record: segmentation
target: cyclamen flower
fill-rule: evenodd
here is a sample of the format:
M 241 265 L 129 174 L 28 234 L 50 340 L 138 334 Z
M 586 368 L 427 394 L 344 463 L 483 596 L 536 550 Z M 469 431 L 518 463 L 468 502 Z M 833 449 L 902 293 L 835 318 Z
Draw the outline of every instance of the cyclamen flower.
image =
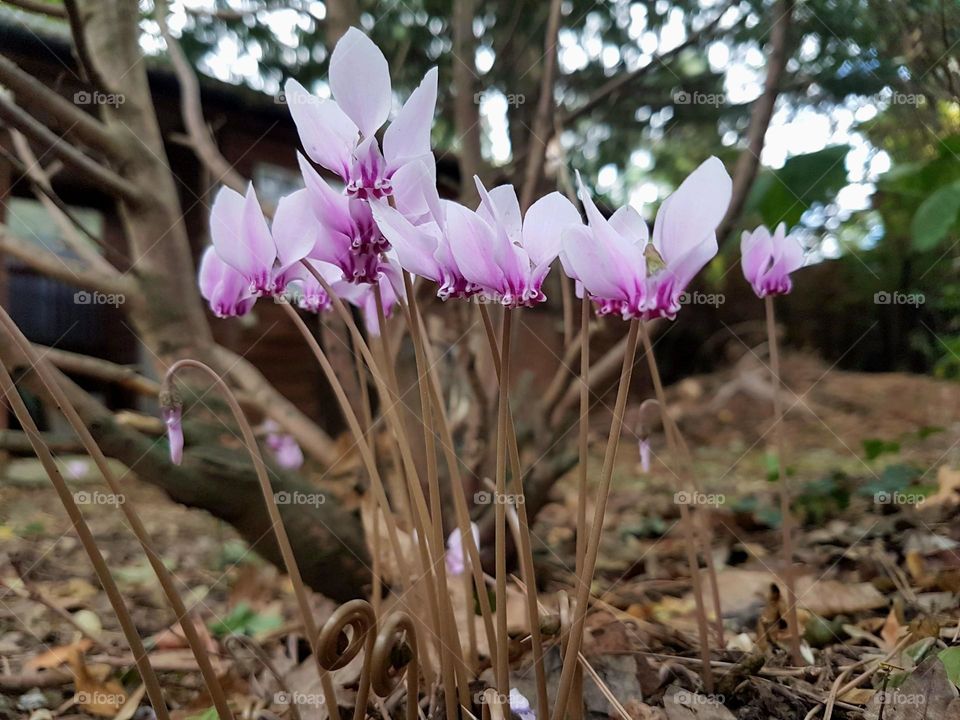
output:
M 180 465 L 182 461 L 184 442 L 184 438 L 182 426 L 182 406 L 178 403 L 173 403 L 162 408 L 162 417 L 166 428 L 169 444 L 170 457 L 172 462 L 176 465 Z
M 459 528 L 455 528 L 450 534 L 447 541 L 447 552 L 445 558 L 447 572 L 453 576 L 460 576 L 466 571 L 468 559 L 467 554 L 464 550 L 462 534 Z M 471 534 L 478 549 L 480 540 L 479 528 L 476 523 L 470 522 L 470 528 Z
M 639 452 L 642 472 L 646 474 L 650 472 L 651 445 L 650 444 L 649 439 L 644 437 L 639 439 Z
M 291 278 L 288 284 L 288 291 L 295 289 L 295 293 L 287 292 L 297 303 L 299 308 L 310 312 L 317 313 L 329 311 L 332 306 L 332 301 L 327 292 L 314 275 L 301 263 L 298 269 L 290 273 Z M 346 282 L 340 269 L 332 264 L 314 260 L 305 260 L 324 280 L 337 295 L 341 295 L 346 289 Z
M 562 194 L 553 192 L 531 205 L 523 219 L 515 190 L 512 185 L 502 185 L 488 192 L 479 179 L 475 178 L 482 200 L 476 213 L 456 204 L 447 205 L 446 228 L 452 257 L 466 280 L 478 286 L 484 294 L 508 307 L 531 306 L 547 299 L 540 288 L 550 266 L 559 253 L 561 233 L 568 227 L 581 224 L 579 212 Z
M 333 264 L 340 268 L 346 280 L 357 283 L 372 283 L 379 277 L 381 256 L 390 246 L 373 219 L 370 203 L 335 192 L 302 156 L 297 155 L 306 187 L 303 197 L 307 204 L 297 206 L 300 212 L 309 209 L 302 217 L 303 224 L 318 226 L 315 242 L 309 252 L 310 258 Z
M 511 712 L 515 714 L 522 720 L 536 720 L 536 716 L 527 698 L 515 688 L 511 688 L 509 695 L 509 705 Z
M 247 284 L 237 301 L 252 297 L 282 293 L 290 278 L 289 271 L 303 259 L 316 243 L 317 223 L 303 223 L 306 190 L 302 190 L 280 199 L 274 217 L 272 230 L 268 226 L 252 184 L 244 196 L 225 186 L 218 192 L 211 210 L 210 228 L 213 245 L 220 260 L 238 273 Z M 202 290 L 212 296 L 217 295 L 210 285 L 215 278 L 232 289 L 237 280 L 224 272 L 214 264 L 206 268 L 208 275 L 201 271 Z
M 603 217 L 578 177 L 579 193 L 587 214 L 588 226 L 568 227 L 563 238 L 564 268 L 595 298 L 601 314 L 618 313 L 625 318 L 674 318 L 680 307 L 680 298 L 689 282 L 718 252 L 715 230 L 725 214 L 730 199 L 732 182 L 721 162 L 712 157 L 698 167 L 661 206 L 657 214 L 651 242 L 646 224 L 631 206 L 620 207 L 609 219 Z
M 760 299 L 770 295 L 788 294 L 792 289 L 791 273 L 803 266 L 803 249 L 798 240 L 787 235 L 784 223 L 779 223 L 772 236 L 766 226 L 761 226 L 752 232 L 744 232 L 741 241 L 742 266 L 745 277 Z
M 371 209 L 377 225 L 391 245 L 401 267 L 411 273 L 428 279 L 438 284 L 438 296 L 443 299 L 468 297 L 480 290 L 479 286 L 467 280 L 463 275 L 453 256 L 447 234 L 446 212 L 452 202 L 440 200 L 432 170 L 434 166 L 423 163 L 410 163 L 397 173 L 398 182 L 394 208 L 383 201 L 371 203 Z
M 241 274 L 221 260 L 212 244 L 205 251 L 201 259 L 198 280 L 202 297 L 207 300 L 212 311 L 217 317 L 222 318 L 245 315 L 254 305 L 256 297 L 250 293 L 248 282 Z
M 267 420 L 264 424 L 264 428 L 267 432 L 265 440 L 266 446 L 271 450 L 278 465 L 282 468 L 288 470 L 297 470 L 303 465 L 304 456 L 299 445 L 291 435 L 281 432 L 278 424 L 272 420 Z
M 312 95 L 297 81 L 290 79 L 285 83 L 285 96 L 305 150 L 311 159 L 344 179 L 346 195 L 360 199 L 382 198 L 392 195 L 394 174 L 408 162 L 431 154 L 430 135 L 437 94 L 437 68 L 429 70 L 384 133 L 382 153 L 375 135 L 388 119 L 393 101 L 388 63 L 380 50 L 364 33 L 351 27 L 337 43 L 330 59 L 328 80 L 333 99 L 319 99 Z

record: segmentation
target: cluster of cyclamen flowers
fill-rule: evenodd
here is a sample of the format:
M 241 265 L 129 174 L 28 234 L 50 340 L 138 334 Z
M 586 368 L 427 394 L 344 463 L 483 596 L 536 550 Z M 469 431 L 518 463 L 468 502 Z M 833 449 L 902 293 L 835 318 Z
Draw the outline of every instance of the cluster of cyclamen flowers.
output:
M 522 215 L 515 188 L 504 185 L 488 190 L 476 179 L 481 201 L 476 211 L 439 197 L 430 135 L 437 94 L 437 70 L 432 68 L 383 132 L 382 149 L 376 134 L 390 116 L 392 97 L 389 69 L 383 54 L 360 30 L 350 29 L 334 48 L 329 71 L 330 100 L 317 98 L 292 79 L 285 84 L 286 98 L 308 158 L 298 156 L 305 187 L 280 200 L 269 226 L 251 185 L 245 197 L 228 188 L 220 189 L 211 212 L 212 246 L 204 253 L 199 274 L 200 290 L 217 317 L 247 314 L 258 298 L 295 292 L 300 307 L 317 313 L 329 308 L 331 300 L 306 263 L 340 296 L 362 308 L 370 331 L 377 332 L 373 283 L 379 284 L 387 315 L 403 294 L 402 270 L 435 282 L 442 300 L 479 295 L 508 307 L 531 306 L 546 300 L 541 285 L 558 255 L 564 270 L 576 283 L 578 297 L 588 292 L 599 314 L 646 319 L 676 317 L 685 287 L 718 252 L 715 230 L 727 209 L 732 181 L 719 160 L 712 157 L 699 166 L 659 208 L 651 235 L 639 212 L 626 205 L 605 219 L 578 176 L 578 194 L 586 213 L 586 225 L 574 204 L 555 191 L 538 200 Z M 781 225 L 772 236 L 764 227 L 743 238 L 744 271 L 759 296 L 790 291 L 789 273 L 802 263 L 802 250 L 797 242 L 786 239 Z M 343 189 L 334 189 L 310 161 L 341 178 Z

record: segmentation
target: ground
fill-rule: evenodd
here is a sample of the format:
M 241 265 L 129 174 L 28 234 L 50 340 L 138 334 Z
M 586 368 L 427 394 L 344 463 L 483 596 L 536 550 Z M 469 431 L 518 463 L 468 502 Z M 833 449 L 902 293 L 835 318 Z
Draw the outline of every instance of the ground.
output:
M 833 695 L 833 717 L 951 717 L 933 709 L 956 695 L 951 653 L 934 662 L 958 630 L 956 594 L 960 589 L 956 488 L 960 487 L 960 386 L 909 375 L 842 372 L 800 353 L 785 357 L 784 378 L 794 395 L 785 399 L 788 469 L 799 522 L 795 568 L 809 669 L 789 668 L 782 607 L 776 593 L 780 541 L 776 483 L 771 480 L 770 396 L 763 365 L 749 355 L 731 368 L 668 388 L 669 404 L 689 446 L 706 505 L 694 513 L 701 531 L 710 533 L 725 624 L 722 650 L 713 636 L 715 693 L 695 693 L 701 666 L 679 512 L 677 479 L 669 469 L 662 435 L 654 435 L 650 473 L 640 468 L 632 420 L 621 442 L 594 589 L 599 599 L 589 620 L 585 654 L 622 707 L 617 712 L 589 678 L 585 698 L 592 717 L 625 714 L 637 718 L 801 718 Z M 58 501 L 32 460 L 13 461 L 0 494 L 0 717 L 101 716 L 129 718 L 136 706 L 137 681 L 113 615 Z M 304 649 L 296 643 L 297 615 L 290 584 L 224 525 L 205 514 L 178 506 L 154 489 L 127 476 L 124 499 L 139 508 L 162 557 L 175 572 L 218 657 L 231 697 L 253 717 L 273 704 L 278 684 L 251 654 L 249 643 L 226 642 L 232 632 L 252 637 L 293 689 L 312 687 L 295 666 Z M 91 469 L 78 458 L 62 458 L 98 543 L 121 587 L 180 718 L 201 715 L 210 704 L 141 552 Z M 558 485 L 533 530 L 545 606 L 556 608 L 556 591 L 569 587 L 574 560 L 575 471 Z M 841 688 L 836 679 L 845 667 L 844 683 L 866 668 L 856 663 L 889 655 L 890 664 L 854 688 Z M 600 417 L 591 430 L 591 478 L 597 476 L 607 432 Z M 516 686 L 533 698 L 523 645 L 518 640 L 514 660 Z M 113 704 L 97 704 L 74 691 L 78 671 Z M 872 691 L 889 687 L 924 699 L 923 713 L 899 700 Z M 553 649 L 546 660 L 552 683 L 559 677 L 559 654 Z M 332 603 L 316 598 L 316 614 L 322 621 L 333 609 Z

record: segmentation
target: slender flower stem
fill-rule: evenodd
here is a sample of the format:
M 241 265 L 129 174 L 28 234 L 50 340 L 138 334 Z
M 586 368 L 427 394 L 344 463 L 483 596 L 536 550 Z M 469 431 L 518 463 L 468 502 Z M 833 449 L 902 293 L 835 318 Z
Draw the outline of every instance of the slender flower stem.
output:
M 778 476 L 780 488 L 780 507 L 782 519 L 783 568 L 782 575 L 786 590 L 787 616 L 792 662 L 798 666 L 805 664 L 800 649 L 800 639 L 793 562 L 793 545 L 792 538 L 793 520 L 791 506 L 791 497 L 786 468 L 786 453 L 784 433 L 779 354 L 773 296 L 768 295 L 764 298 L 765 303 L 767 331 L 768 335 L 773 389 L 775 433 L 778 461 Z
M 191 359 L 183 359 L 176 362 L 168 369 L 163 382 L 162 390 L 171 391 L 176 374 L 183 369 L 195 369 L 205 374 L 222 393 L 241 433 L 244 446 L 250 456 L 258 479 L 273 531 L 277 541 L 286 570 L 291 582 L 309 645 L 316 661 L 327 703 L 336 702 L 336 697 L 328 674 L 320 664 L 317 649 L 318 628 L 315 622 L 307 590 L 281 516 L 262 455 L 253 430 L 235 396 L 229 387 L 217 373 L 204 363 Z
M 459 460 L 454 450 L 455 446 L 445 408 L 441 400 L 440 383 L 436 373 L 431 346 L 421 321 L 422 338 L 428 361 L 428 374 L 432 405 L 436 413 L 441 417 L 442 421 L 439 426 L 443 434 L 441 446 L 444 453 L 450 475 L 456 520 L 461 533 L 461 537 L 469 557 L 469 562 L 484 625 L 490 657 L 495 659 L 497 646 L 493 615 L 477 545 L 470 528 L 469 509 L 467 503 L 466 492 L 460 472 Z M 468 607 L 467 618 L 473 617 L 473 603 L 468 590 L 467 597 Z
M 442 615 L 440 621 L 445 630 L 444 654 L 450 661 L 442 666 L 446 686 L 448 677 L 452 682 L 455 675 L 460 675 L 460 682 L 456 684 L 461 704 L 469 707 L 469 689 L 458 634 L 455 625 L 448 587 L 443 549 L 444 545 L 442 521 L 443 512 L 439 487 L 434 421 L 424 370 L 426 364 L 421 339 L 419 324 L 420 318 L 418 313 L 411 310 L 407 315 L 418 368 L 418 388 L 420 397 L 427 471 L 427 482 L 430 501 L 431 523 L 429 528 L 438 560 L 434 567 L 437 579 L 438 602 Z M 445 687 L 445 704 L 448 717 L 457 717 L 456 697 L 450 694 L 450 687 Z M 413 285 L 407 273 L 403 273 L 408 300 L 412 303 L 416 302 Z M 382 317 L 384 323 L 382 298 L 378 291 L 377 300 L 378 319 Z M 385 328 L 385 324 L 381 324 L 381 333 Z
M 321 367 L 337 398 L 345 419 L 355 438 L 363 462 L 371 481 L 371 487 L 383 514 L 392 548 L 398 563 L 404 586 L 412 583 L 415 590 L 418 583 L 401 548 L 395 516 L 391 509 L 373 454 L 349 400 L 333 368 L 319 344 L 297 311 L 288 304 L 283 304 L 284 309 L 301 333 Z M 425 589 L 431 614 L 431 622 L 435 623 L 438 615 L 431 571 L 432 561 L 423 541 L 424 533 L 421 526 L 418 531 L 421 566 L 419 576 L 428 584 Z M 426 680 L 432 682 L 434 675 L 428 653 L 424 653 L 423 669 Z M 430 632 L 438 642 L 441 637 L 442 627 L 434 627 Z M 400 596 L 415 618 L 422 617 Z M 370 367 L 375 378 L 381 377 L 374 362 Z M 392 400 L 388 403 L 388 414 L 392 409 L 394 404 Z M 348 326 L 353 331 L 352 318 Z M 429 629 L 422 623 L 425 633 Z M 379 520 L 375 516 L 375 527 Z M 381 397 L 389 397 L 385 392 Z M 340 301 L 332 295 L 333 300 Z
M 640 321 L 635 319 L 630 324 L 613 415 L 597 492 L 593 520 L 585 550 L 582 572 L 579 576 L 573 622 L 567 642 L 555 705 L 551 716 L 552 720 L 562 720 L 565 716 L 579 656 L 593 575 L 595 570 L 603 523 L 623 421 L 638 341 Z
M 497 690 L 503 697 L 509 693 L 509 676 L 507 620 L 506 611 L 506 506 L 506 441 L 508 408 L 509 364 L 512 313 L 505 307 L 501 331 L 501 344 L 498 413 L 496 450 L 496 493 L 494 498 L 495 514 L 495 586 L 498 653 L 495 664 Z
M 701 577 L 697 557 L 696 531 L 688 504 L 680 502 L 681 526 L 684 534 L 688 566 L 690 571 L 695 599 L 702 664 L 702 676 L 706 692 L 713 693 L 713 679 L 710 658 L 710 650 L 706 611 L 704 605 Z M 661 414 L 662 422 L 670 447 L 670 452 L 673 465 L 677 465 L 678 457 L 676 437 L 670 428 L 672 422 L 668 415 L 665 395 L 656 360 L 645 322 L 641 327 L 643 345 Z
M 51 481 L 90 560 L 100 583 L 106 593 L 130 648 L 135 663 L 146 688 L 146 692 L 158 720 L 169 720 L 169 715 L 158 679 L 149 660 L 148 655 L 120 591 L 116 584 L 89 528 L 37 427 L 6 368 L 0 362 L 0 384 L 11 408 L 24 431 L 40 462 Z
M 176 587 L 173 576 L 153 547 L 146 529 L 140 517 L 130 501 L 118 504 L 127 522 L 146 555 L 190 647 L 216 710 L 222 720 L 233 720 L 233 714 L 228 704 L 226 695 L 216 673 L 204 642 L 201 638 Z M 0 323 L 29 362 L 92 458 L 114 495 L 119 497 L 122 493 L 122 488 L 106 458 L 71 402 L 51 372 L 47 362 L 41 357 L 5 311 L 0 307 Z
M 580 355 L 580 415 L 578 425 L 578 494 L 576 544 L 576 577 L 582 577 L 587 535 L 588 471 L 589 407 L 590 392 L 589 386 L 590 346 L 589 336 L 590 316 L 590 300 L 588 292 L 584 288 L 581 302 Z M 574 675 L 573 702 L 572 713 L 577 720 L 583 716 L 583 670 L 578 662 Z M 567 278 L 562 278 L 565 284 Z
M 542 717 L 549 717 L 549 705 L 540 622 L 539 602 L 532 551 L 531 537 L 522 481 L 523 476 L 515 427 L 508 399 L 507 404 L 507 438 L 511 473 L 513 480 L 512 486 L 518 499 L 515 505 L 519 528 L 517 547 L 519 554 L 526 604 L 528 622 L 530 627 L 534 666 L 537 689 L 538 714 Z M 491 344 L 491 356 L 497 359 L 502 353 L 494 335 L 488 334 L 488 340 Z M 498 380 L 502 382 L 504 362 L 503 358 L 498 362 L 493 363 Z M 484 305 L 480 305 L 481 313 L 487 315 L 485 326 L 492 326 Z M 514 311 L 506 310 L 505 313 L 509 314 Z

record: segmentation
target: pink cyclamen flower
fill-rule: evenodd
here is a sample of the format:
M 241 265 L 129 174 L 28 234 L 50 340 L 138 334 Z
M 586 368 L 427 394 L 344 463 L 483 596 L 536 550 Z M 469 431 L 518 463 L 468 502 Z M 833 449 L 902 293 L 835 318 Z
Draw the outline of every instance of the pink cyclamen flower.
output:
M 466 570 L 468 561 L 468 557 L 463 546 L 463 540 L 461 532 L 459 528 L 455 528 L 450 534 L 447 541 L 447 552 L 445 557 L 447 572 L 453 576 L 461 576 Z M 476 523 L 470 522 L 470 528 L 471 534 L 478 549 L 480 540 L 479 529 Z
M 285 85 L 285 96 L 305 150 L 313 161 L 340 176 L 345 184 L 345 194 L 360 199 L 384 198 L 393 194 L 395 173 L 407 163 L 431 154 L 430 135 L 437 94 L 437 68 L 429 70 L 384 133 L 382 151 L 375 135 L 388 119 L 393 101 L 389 66 L 382 52 L 362 31 L 351 27 L 337 43 L 330 59 L 328 80 L 333 99 L 321 99 L 312 95 L 297 81 L 289 78 Z
M 764 225 L 751 232 L 744 232 L 741 241 L 742 268 L 745 276 L 760 299 L 770 295 L 788 294 L 792 288 L 790 273 L 802 267 L 804 259 L 802 247 L 797 239 L 787 235 L 784 223 L 779 223 L 772 235 Z
M 639 443 L 639 451 L 641 466 L 642 473 L 650 473 L 651 446 L 648 438 L 640 438 Z
M 454 203 L 440 199 L 436 187 L 434 166 L 423 163 L 410 163 L 398 172 L 394 207 L 383 201 L 371 203 L 371 209 L 378 227 L 390 243 L 399 264 L 404 270 L 437 283 L 439 297 L 443 299 L 469 297 L 481 288 L 466 279 L 453 256 L 447 234 L 446 209 Z
M 446 226 L 451 254 L 466 281 L 478 286 L 487 298 L 509 307 L 532 306 L 547 299 L 541 289 L 544 279 L 559 251 L 561 234 L 568 226 L 579 225 L 581 221 L 579 213 L 570 201 L 555 191 L 533 203 L 522 220 L 516 192 L 512 185 L 499 186 L 488 192 L 479 180 L 475 178 L 482 200 L 476 213 L 458 204 L 447 205 Z
M 511 688 L 509 694 L 509 705 L 511 712 L 515 714 L 522 720 L 536 720 L 536 716 L 527 698 L 515 688 Z
M 336 265 L 348 281 L 359 283 L 373 283 L 379 275 L 382 254 L 391 246 L 376 224 L 368 202 L 336 192 L 302 156 L 297 154 L 306 187 L 304 197 L 307 204 L 297 209 L 309 208 L 309 215 L 303 217 L 303 222 L 317 226 L 317 233 L 313 246 L 309 251 L 310 258 Z
M 272 420 L 267 420 L 264 424 L 264 428 L 267 432 L 265 440 L 266 446 L 271 450 L 278 465 L 282 468 L 288 470 L 297 470 L 303 465 L 304 456 L 299 445 L 291 435 L 281 432 L 278 424 Z
M 205 251 L 201 259 L 198 280 L 201 295 L 207 300 L 212 311 L 216 316 L 222 318 L 245 315 L 254 305 L 256 297 L 250 293 L 248 282 L 241 274 L 221 260 L 212 244 Z
M 255 297 L 282 293 L 289 279 L 289 271 L 297 265 L 315 245 L 318 228 L 315 222 L 304 222 L 309 216 L 309 200 L 304 189 L 280 199 L 275 212 L 272 229 L 268 225 L 251 183 L 245 196 L 227 187 L 220 188 L 211 209 L 210 228 L 213 245 L 220 260 L 240 275 L 247 284 L 246 295 Z M 215 268 L 208 268 L 212 278 L 216 275 Z M 201 280 L 210 280 L 201 273 Z
M 170 457 L 172 462 L 176 465 L 180 465 L 182 461 L 184 442 L 184 438 L 182 424 L 182 408 L 179 403 L 175 403 L 162 408 L 162 417 L 166 428 L 169 444 Z
M 620 207 L 609 219 L 603 217 L 578 177 L 579 193 L 587 214 L 588 225 L 567 227 L 563 240 L 563 266 L 594 297 L 601 313 L 619 313 L 625 318 L 674 318 L 680 307 L 680 297 L 693 278 L 718 252 L 715 230 L 722 219 L 730 200 L 732 181 L 718 158 L 710 158 L 698 167 L 662 204 L 656 216 L 652 242 L 645 222 L 631 206 Z

